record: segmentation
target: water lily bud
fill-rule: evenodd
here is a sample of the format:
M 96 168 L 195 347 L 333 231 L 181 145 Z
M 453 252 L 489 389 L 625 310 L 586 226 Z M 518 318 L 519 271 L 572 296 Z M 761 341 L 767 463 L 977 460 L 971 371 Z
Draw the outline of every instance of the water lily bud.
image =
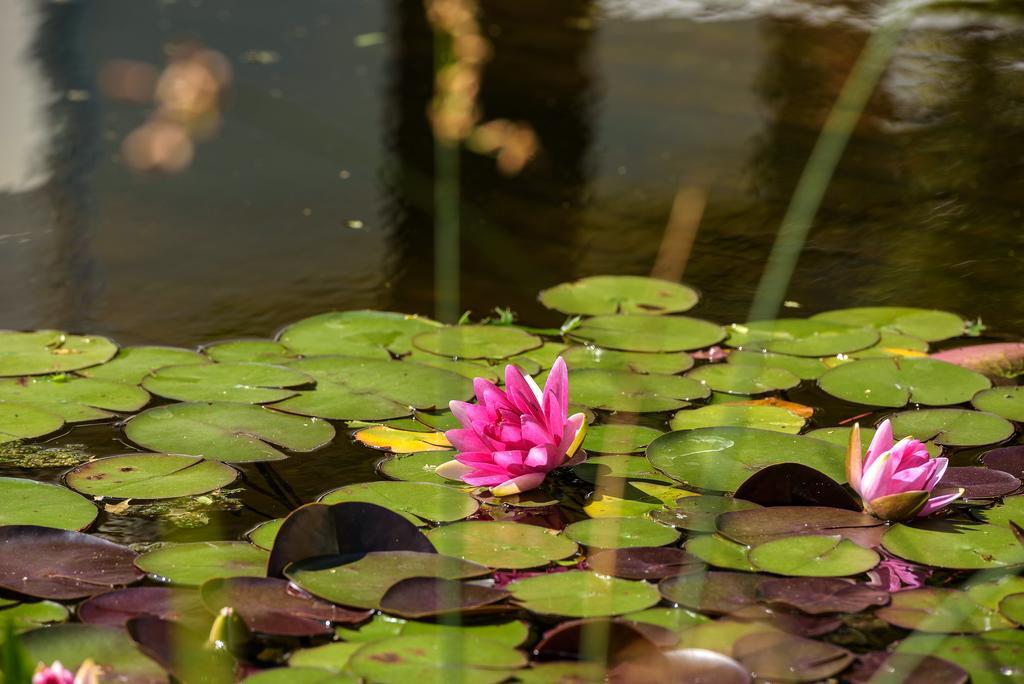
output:
M 250 638 L 250 631 L 242 618 L 236 613 L 232 607 L 224 607 L 219 612 L 211 628 L 206 644 L 206 649 L 233 652 L 237 652 L 243 649 Z

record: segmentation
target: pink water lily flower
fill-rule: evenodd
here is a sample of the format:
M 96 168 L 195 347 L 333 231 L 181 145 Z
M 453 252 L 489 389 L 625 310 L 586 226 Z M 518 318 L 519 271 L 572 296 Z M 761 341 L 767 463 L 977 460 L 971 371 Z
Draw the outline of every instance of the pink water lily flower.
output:
M 75 678 L 75 674 L 63 666 L 60 661 L 55 661 L 49 666 L 39 663 L 32 677 L 32 684 L 74 684 Z
M 506 496 L 531 490 L 539 486 L 551 470 L 561 465 L 577 451 L 585 435 L 586 421 L 583 413 L 568 415 L 569 392 L 567 366 L 560 356 L 554 363 L 543 390 L 515 365 L 506 366 L 504 391 L 482 377 L 473 379 L 478 404 L 456 401 L 450 402 L 450 408 L 463 427 L 446 432 L 446 437 L 458 451 L 455 460 L 440 465 L 435 472 L 443 477 L 460 480 L 470 485 L 488 487 L 495 496 Z
M 847 480 L 862 498 L 865 511 L 884 520 L 899 521 L 930 515 L 960 497 L 964 490 L 959 489 L 936 492 L 935 489 L 948 467 L 948 459 L 941 457 L 931 458 L 924 444 L 918 440 L 908 437 L 894 443 L 891 422 L 887 419 L 878 428 L 862 462 L 859 424 L 855 425 L 851 433 L 847 461 Z

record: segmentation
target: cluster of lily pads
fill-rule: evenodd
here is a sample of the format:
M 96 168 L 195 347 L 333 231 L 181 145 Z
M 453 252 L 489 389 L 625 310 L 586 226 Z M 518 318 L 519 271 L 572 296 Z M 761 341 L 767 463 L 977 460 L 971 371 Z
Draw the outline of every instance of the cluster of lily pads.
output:
M 105 422 L 137 451 L 80 462 L 54 483 L 35 480 L 28 468 L 0 478 L 0 624 L 10 623 L 30 662 L 97 663 L 108 682 L 203 681 L 302 682 L 525 682 L 815 681 L 1024 682 L 1024 496 L 1024 445 L 1013 443 L 1024 417 L 1024 343 L 970 339 L 967 321 L 954 313 L 903 307 L 867 307 L 725 326 L 680 314 L 698 304 L 697 292 L 683 285 L 639 277 L 601 276 L 558 285 L 539 294 L 544 306 L 570 316 L 560 329 L 537 329 L 504 321 L 447 326 L 419 316 L 377 311 L 330 312 L 291 324 L 273 339 L 225 341 L 195 350 L 155 346 L 118 348 L 110 339 L 52 331 L 0 332 L 0 443 L 30 445 L 71 426 Z M 472 398 L 474 377 L 500 383 L 505 364 L 514 363 L 541 382 L 559 355 L 568 363 L 571 402 L 590 422 L 583 450 L 536 490 L 507 498 L 442 477 L 434 471 L 454 455 L 444 432 L 459 426 L 447 404 Z M 251 464 L 300 456 L 342 438 L 364 444 L 381 477 L 371 482 L 325 482 L 320 499 L 256 527 L 241 539 L 155 545 L 141 552 L 88 532 L 99 516 L 141 514 L 137 506 L 221 496 Z M 866 513 L 846 485 L 845 456 L 852 424 L 859 421 L 866 438 L 888 417 L 897 438 L 912 435 L 953 462 L 940 484 L 964 490 L 955 504 L 928 518 L 893 525 Z M 819 401 L 835 419 L 823 424 Z

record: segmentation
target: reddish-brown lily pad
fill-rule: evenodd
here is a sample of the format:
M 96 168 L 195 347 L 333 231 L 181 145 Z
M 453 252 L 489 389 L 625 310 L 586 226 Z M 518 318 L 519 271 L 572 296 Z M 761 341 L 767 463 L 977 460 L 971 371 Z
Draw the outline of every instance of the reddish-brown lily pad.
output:
M 203 584 L 200 591 L 205 607 L 216 615 L 224 607 L 231 607 L 251 631 L 280 636 L 312 636 L 333 634 L 331 623 L 358 623 L 369 617 L 371 611 L 350 610 L 316 598 L 288 581 L 274 578 L 235 577 L 213 579 Z
M 733 657 L 754 674 L 758 680 L 793 682 L 812 682 L 828 678 L 847 668 L 853 660 L 853 655 L 847 650 L 831 644 L 785 633 L 761 632 L 747 635 L 736 641 L 733 647 Z
M 891 653 L 883 651 L 877 651 L 858 656 L 858 664 L 854 670 L 846 676 L 850 684 L 966 684 L 969 678 L 968 672 L 959 666 L 946 660 L 933 656 L 924 656 L 907 653 Z
M 533 651 L 534 656 L 540 660 L 590 660 L 603 659 L 609 666 L 632 660 L 646 660 L 656 656 L 660 649 L 673 647 L 679 640 L 678 634 L 666 628 L 654 625 L 634 622 L 617 618 L 592 618 L 565 622 L 545 632 Z
M 753 604 L 732 613 L 728 616 L 730 620 L 753 621 L 760 621 L 786 632 L 806 637 L 815 637 L 830 633 L 842 626 L 843 622 L 842 617 L 835 615 L 809 615 L 794 608 L 782 605 L 773 605 Z
M 964 499 L 995 498 L 1002 497 L 1015 491 L 1020 487 L 1021 481 L 1016 477 L 1006 472 L 985 467 L 949 467 L 938 484 L 938 488 L 961 488 L 965 491 L 961 494 Z
M 659 590 L 664 598 L 681 606 L 714 615 L 723 615 L 733 613 L 758 602 L 758 587 L 767 578 L 762 575 L 734 572 L 720 572 L 715 571 L 704 574 L 681 575 L 662 580 L 659 585 Z
M 882 521 L 869 515 L 839 508 L 808 506 L 780 506 L 764 509 L 731 512 L 722 514 L 717 520 L 718 531 L 724 536 L 742 544 L 754 545 L 780 538 L 801 535 L 839 535 L 867 548 L 876 546 L 885 530 Z
M 391 586 L 380 601 L 380 607 L 383 611 L 408 618 L 419 618 L 477 609 L 501 601 L 510 595 L 505 590 L 435 577 L 415 577 L 402 580 Z
M 764 506 L 807 506 L 830 507 L 860 512 L 862 506 L 838 483 L 816 469 L 797 463 L 781 463 L 768 466 L 755 473 L 736 490 L 734 497 Z
M 985 467 L 994 470 L 1004 472 L 1024 481 L 1024 445 L 1019 445 L 990 450 L 982 455 L 981 460 Z
M 771 578 L 761 583 L 758 589 L 758 596 L 766 602 L 790 606 L 809 614 L 840 613 L 856 613 L 871 607 L 882 606 L 888 603 L 890 595 L 886 591 L 840 578 L 824 578 L 802 577 L 800 578 Z
M 659 653 L 647 661 L 630 661 L 613 668 L 609 674 L 608 681 L 614 684 L 663 684 L 669 682 L 692 684 L 746 684 L 752 680 L 745 667 L 726 655 L 710 650 L 698 648 L 684 648 Z
M 129 587 L 127 588 L 96 595 L 80 604 L 77 610 L 78 619 L 85 623 L 122 627 L 131 619 L 146 616 L 178 621 L 187 621 L 198 616 L 202 619 L 207 618 L 202 601 L 197 590 L 172 587 Z
M 601 550 L 591 555 L 587 561 L 589 568 L 603 574 L 629 579 L 639 579 L 656 580 L 681 574 L 700 571 L 705 567 L 702 561 L 681 549 L 673 547 L 634 547 L 630 548 Z
M 0 588 L 39 598 L 60 599 L 76 599 L 94 595 L 141 580 L 144 575 L 133 563 L 137 555 L 128 548 L 98 537 L 78 532 L 28 525 L 0 526 Z

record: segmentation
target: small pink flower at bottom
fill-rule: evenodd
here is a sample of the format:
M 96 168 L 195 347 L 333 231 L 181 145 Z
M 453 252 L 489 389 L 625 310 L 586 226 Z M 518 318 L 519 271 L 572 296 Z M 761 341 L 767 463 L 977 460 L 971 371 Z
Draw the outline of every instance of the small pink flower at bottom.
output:
M 64 667 L 60 661 L 55 661 L 49 666 L 39 662 L 32 679 L 32 684 L 74 684 L 75 674 Z

